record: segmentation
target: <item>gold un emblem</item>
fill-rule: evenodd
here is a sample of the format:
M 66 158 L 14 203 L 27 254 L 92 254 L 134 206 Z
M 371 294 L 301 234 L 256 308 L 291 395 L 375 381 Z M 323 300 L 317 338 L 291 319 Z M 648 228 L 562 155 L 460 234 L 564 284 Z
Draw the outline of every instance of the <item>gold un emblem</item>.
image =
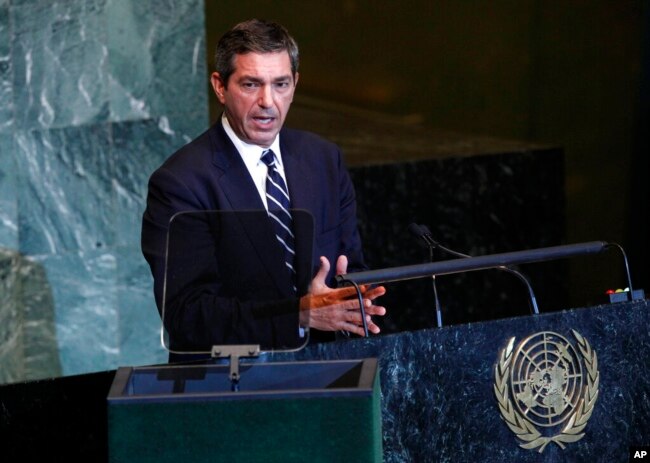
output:
M 502 417 L 520 441 L 520 446 L 526 449 L 537 449 L 541 453 L 550 442 L 554 442 L 564 450 L 565 444 L 576 442 L 584 437 L 584 430 L 591 415 L 598 396 L 599 376 L 596 353 L 591 348 L 587 340 L 576 331 L 571 330 L 577 342 L 577 348 L 562 335 L 547 331 L 536 333 L 523 340 L 513 349 L 515 337 L 510 338 L 505 348 L 500 351 L 495 369 L 494 390 Z

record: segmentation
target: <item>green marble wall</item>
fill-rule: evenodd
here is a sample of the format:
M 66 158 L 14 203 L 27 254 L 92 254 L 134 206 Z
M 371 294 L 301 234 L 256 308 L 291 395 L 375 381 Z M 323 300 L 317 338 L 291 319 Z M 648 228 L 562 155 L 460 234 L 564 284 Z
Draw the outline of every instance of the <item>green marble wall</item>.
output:
M 167 360 L 158 340 L 159 321 L 153 300 L 149 270 L 140 252 L 139 236 L 148 176 L 169 154 L 208 127 L 203 0 L 38 0 L 0 0 L 0 238 L 2 283 L 0 291 L 0 382 L 89 372 Z M 45 351 L 49 360 L 40 366 L 24 367 Z M 43 340 L 36 353 L 29 349 L 35 339 Z

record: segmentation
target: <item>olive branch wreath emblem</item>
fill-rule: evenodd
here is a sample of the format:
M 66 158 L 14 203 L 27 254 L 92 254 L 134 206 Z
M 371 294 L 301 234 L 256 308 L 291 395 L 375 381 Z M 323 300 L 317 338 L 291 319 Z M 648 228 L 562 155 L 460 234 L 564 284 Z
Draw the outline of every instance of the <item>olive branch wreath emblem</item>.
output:
M 583 358 L 586 369 L 586 382 L 582 394 L 568 420 L 559 433 L 549 437 L 542 435 L 535 426 L 518 412 L 509 397 L 508 380 L 513 359 L 513 350 L 515 337 L 510 338 L 506 347 L 500 352 L 498 362 L 495 368 L 495 376 L 494 391 L 502 417 L 507 425 L 520 441 L 520 446 L 525 449 L 537 449 L 540 454 L 550 442 L 554 442 L 564 450 L 567 443 L 577 442 L 585 436 L 584 430 L 593 412 L 599 391 L 599 374 L 596 353 L 592 349 L 588 341 L 576 331 L 572 330 Z

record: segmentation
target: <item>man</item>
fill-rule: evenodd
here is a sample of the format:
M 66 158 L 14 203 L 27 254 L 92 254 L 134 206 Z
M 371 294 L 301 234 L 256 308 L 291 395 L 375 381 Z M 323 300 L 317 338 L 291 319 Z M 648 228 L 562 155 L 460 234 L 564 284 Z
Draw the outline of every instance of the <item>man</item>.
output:
M 174 350 L 199 351 L 221 344 L 261 344 L 263 349 L 298 346 L 302 328 L 309 328 L 312 340 L 334 339 L 334 332 L 340 331 L 363 335 L 363 323 L 354 289 L 330 289 L 334 275 L 365 269 L 357 227 L 355 193 L 338 147 L 312 134 L 283 128 L 298 80 L 298 47 L 283 26 L 254 19 L 237 25 L 220 39 L 216 53 L 216 70 L 211 77 L 211 84 L 224 110 L 221 119 L 206 132 L 171 156 L 150 178 L 146 212 L 143 217 L 142 248 L 154 276 L 154 289 L 159 307 Z M 170 239 L 169 246 L 184 264 L 173 264 L 166 252 L 170 220 L 189 217 L 206 226 L 217 220 L 218 233 L 198 233 L 189 238 L 182 232 L 188 227 L 178 226 L 180 238 Z M 370 317 L 385 314 L 385 308 L 374 305 L 374 299 L 386 293 L 383 287 L 363 289 L 368 331 L 378 334 L 379 328 Z M 313 254 L 305 250 L 312 246 L 312 234 L 297 210 L 307 210 L 313 218 Z M 218 211 L 216 216 L 199 211 Z M 259 209 L 264 214 L 247 213 Z

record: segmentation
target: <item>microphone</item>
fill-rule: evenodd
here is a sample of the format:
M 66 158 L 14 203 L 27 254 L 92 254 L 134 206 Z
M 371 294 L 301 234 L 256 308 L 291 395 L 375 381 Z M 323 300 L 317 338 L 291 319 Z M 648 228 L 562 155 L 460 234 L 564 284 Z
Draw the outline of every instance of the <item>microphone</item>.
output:
M 431 244 L 429 240 L 430 236 L 426 236 L 426 234 L 422 226 L 415 223 L 410 223 L 407 228 L 410 233 L 416 238 L 421 241 L 421 243 L 426 247 L 430 247 L 432 243 Z M 433 244 L 437 246 L 437 243 L 433 243 Z
M 414 227 L 412 232 L 419 230 L 422 234 L 422 239 L 431 244 L 429 246 L 434 246 L 451 255 L 461 258 L 471 258 L 471 255 L 461 253 L 450 249 L 442 245 L 433 239 L 431 232 L 426 225 L 421 224 L 421 225 Z M 535 295 L 528 279 L 519 271 L 510 267 L 503 265 L 499 265 L 494 268 L 513 274 L 518 278 L 526 285 L 529 295 L 531 307 L 531 312 L 534 314 L 539 314 L 539 311 Z
M 353 283 L 364 284 L 383 283 L 421 278 L 426 276 L 448 274 L 481 270 L 503 266 L 546 261 L 584 255 L 599 254 L 607 249 L 608 243 L 600 241 L 541 248 L 497 254 L 435 262 L 426 264 L 420 264 L 365 271 L 335 276 L 337 287 L 345 286 Z
M 457 257 L 466 259 L 473 257 L 468 254 L 464 254 L 460 252 L 454 251 L 442 245 L 435 240 L 434 240 L 430 230 L 426 225 L 422 225 L 410 224 L 409 229 L 412 233 L 419 232 L 423 235 L 420 237 L 432 247 L 437 247 L 442 251 Z M 499 265 L 494 268 L 513 274 L 523 282 L 528 290 L 528 294 L 530 298 L 531 311 L 536 315 L 539 314 L 539 308 L 537 305 L 537 299 L 530 283 L 523 273 L 510 267 L 503 265 Z M 415 227 L 411 227 L 411 225 L 415 225 Z
M 409 232 L 422 241 L 425 246 L 429 248 L 429 256 L 430 262 L 433 262 L 433 250 L 438 245 L 428 232 L 428 230 L 417 224 L 411 223 L 408 227 Z M 437 323 L 438 328 L 442 328 L 442 311 L 438 296 L 436 282 L 436 276 L 431 274 L 432 282 L 432 287 L 433 289 Z

